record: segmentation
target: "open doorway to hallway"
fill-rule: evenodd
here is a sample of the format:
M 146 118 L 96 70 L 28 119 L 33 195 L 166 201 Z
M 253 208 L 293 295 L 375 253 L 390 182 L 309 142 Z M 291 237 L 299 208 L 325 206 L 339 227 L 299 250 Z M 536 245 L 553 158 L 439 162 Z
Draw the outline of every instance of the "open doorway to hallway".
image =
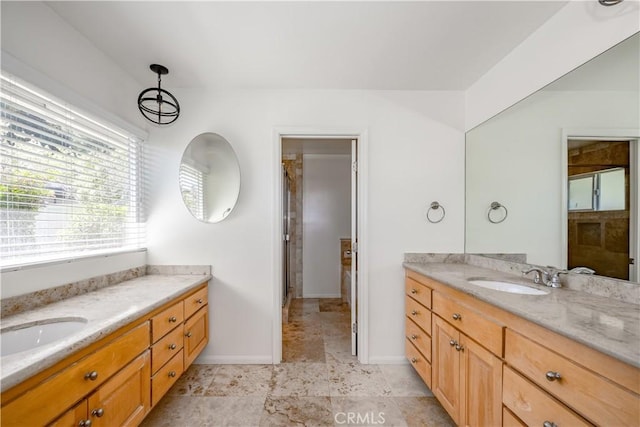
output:
M 304 361 L 311 362 L 325 361 L 325 357 L 356 360 L 356 312 L 357 303 L 355 283 L 356 257 L 351 244 L 357 241 L 355 233 L 357 213 L 355 171 L 356 141 L 351 138 L 282 138 L 282 227 L 283 231 L 282 258 L 282 362 Z

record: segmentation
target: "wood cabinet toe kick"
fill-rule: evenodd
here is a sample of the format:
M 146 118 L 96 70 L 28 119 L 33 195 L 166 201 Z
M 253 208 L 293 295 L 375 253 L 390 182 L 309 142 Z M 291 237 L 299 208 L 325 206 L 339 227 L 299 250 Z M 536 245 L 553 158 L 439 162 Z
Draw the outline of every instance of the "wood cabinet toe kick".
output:
M 134 426 L 140 423 L 207 345 L 209 336 L 208 321 L 208 283 L 186 292 L 155 310 L 57 363 L 52 367 L 3 392 L 1 398 L 0 423 L 2 427 L 45 426 Z
M 591 348 L 430 278 L 407 269 L 405 284 L 406 311 L 405 316 L 406 356 L 457 425 L 516 426 L 545 426 L 640 425 L 640 369 Z

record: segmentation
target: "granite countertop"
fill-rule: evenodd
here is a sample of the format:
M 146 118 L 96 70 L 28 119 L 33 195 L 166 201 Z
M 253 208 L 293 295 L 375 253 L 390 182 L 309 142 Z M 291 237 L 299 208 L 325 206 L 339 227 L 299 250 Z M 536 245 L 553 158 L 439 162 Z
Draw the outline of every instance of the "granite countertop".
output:
M 553 288 L 536 285 L 529 279 L 514 275 L 466 264 L 434 263 L 403 263 L 405 268 L 432 278 L 451 287 L 546 328 L 636 367 L 640 367 L 640 306 L 622 301 L 564 288 Z M 502 280 L 548 290 L 548 295 L 521 295 L 487 289 L 472 285 L 466 280 L 473 277 Z
M 171 275 L 151 274 L 122 282 L 118 284 L 67 299 L 2 319 L 2 330 L 18 325 L 48 319 L 78 317 L 86 319 L 87 323 L 84 328 L 62 340 L 27 351 L 5 356 L 0 359 L 0 390 L 5 391 L 81 349 L 87 346 L 170 301 L 186 291 L 193 289 L 211 279 L 212 275 Z

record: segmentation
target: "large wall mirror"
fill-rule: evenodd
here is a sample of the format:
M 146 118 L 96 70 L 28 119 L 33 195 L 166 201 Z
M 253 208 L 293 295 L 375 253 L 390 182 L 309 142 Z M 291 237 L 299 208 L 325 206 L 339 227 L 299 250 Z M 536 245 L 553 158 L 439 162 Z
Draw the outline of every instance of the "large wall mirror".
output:
M 587 266 L 600 275 L 638 282 L 638 257 L 640 250 L 638 219 L 640 207 L 638 169 L 640 161 L 638 142 L 640 138 L 640 32 L 636 34 L 468 132 L 466 136 L 466 208 L 465 251 L 469 253 L 526 253 L 528 263 L 566 268 Z M 508 209 L 508 215 L 502 223 L 490 223 L 491 204 L 496 201 Z
M 226 139 L 215 133 L 204 133 L 195 137 L 188 145 L 183 155 L 180 167 L 179 178 L 179 183 L 183 201 L 192 215 L 203 222 L 215 223 L 223 220 L 229 215 L 235 206 L 239 195 L 240 187 L 240 168 L 234 150 Z

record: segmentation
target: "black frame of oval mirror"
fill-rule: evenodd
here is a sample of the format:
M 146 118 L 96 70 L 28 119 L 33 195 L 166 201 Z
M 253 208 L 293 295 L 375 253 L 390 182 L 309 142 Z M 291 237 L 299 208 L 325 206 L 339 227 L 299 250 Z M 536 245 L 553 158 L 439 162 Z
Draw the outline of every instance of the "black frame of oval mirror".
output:
M 217 223 L 227 218 L 236 205 L 239 197 L 241 181 L 240 168 L 236 154 L 229 142 L 219 134 L 210 132 L 205 132 L 192 139 L 185 149 L 181 160 L 179 172 L 179 185 L 183 202 L 188 211 L 197 219 L 206 223 Z

